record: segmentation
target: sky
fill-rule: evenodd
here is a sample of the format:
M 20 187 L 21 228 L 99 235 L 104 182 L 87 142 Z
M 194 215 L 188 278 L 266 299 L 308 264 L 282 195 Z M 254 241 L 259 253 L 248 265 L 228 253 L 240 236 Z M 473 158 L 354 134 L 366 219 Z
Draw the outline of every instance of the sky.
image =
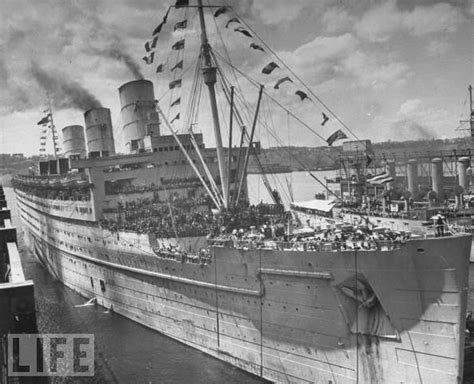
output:
M 214 0 L 212 4 L 232 7 L 216 18 L 207 10 L 206 17 L 210 42 L 233 85 L 241 91 L 248 104 L 246 124 L 250 125 L 256 105 L 259 83 L 265 86 L 259 117 L 268 121 L 258 125 L 256 136 L 263 146 L 287 145 L 316 146 L 325 145 L 324 138 L 341 128 L 350 139 L 370 139 L 374 141 L 467 137 L 459 122 L 468 116 L 467 87 L 474 82 L 473 60 L 474 52 L 474 2 L 467 0 L 438 1 L 428 0 L 243 0 Z M 84 125 L 83 111 L 96 106 L 111 108 L 115 136 L 119 145 L 121 124 L 118 88 L 125 83 L 141 77 L 154 81 L 155 96 L 168 119 L 181 115 L 172 126 L 181 133 L 192 120 L 186 119 L 188 103 L 184 101 L 190 93 L 199 39 L 197 9 L 172 9 L 159 37 L 153 65 L 146 65 L 142 58 L 145 54 L 144 46 L 174 0 L 100 0 L 93 2 L 85 0 L 2 0 L 0 4 L 1 23 L 0 28 L 0 153 L 38 154 L 42 128 L 36 124 L 51 101 L 55 126 L 59 130 L 68 125 Z M 193 121 L 195 130 L 202 132 L 207 146 L 215 144 L 207 99 L 201 102 L 202 116 Z M 228 130 L 228 106 L 219 103 L 225 143 Z M 272 97 L 307 125 L 301 124 L 285 111 L 273 111 L 275 104 L 267 97 Z M 183 77 L 183 89 L 168 90 L 169 80 Z M 269 75 L 262 74 L 261 69 L 272 60 L 280 65 Z M 171 51 L 170 46 L 183 37 L 186 42 L 185 51 Z M 186 30 L 173 31 L 174 24 L 186 18 L 189 22 Z M 292 79 L 277 90 L 272 87 L 277 80 L 287 76 Z M 184 59 L 184 70 L 169 71 L 180 59 Z M 294 93 L 299 89 L 308 94 L 310 98 L 302 101 Z M 225 27 L 226 21 L 236 16 L 243 22 Z M 252 42 L 265 47 L 265 53 L 248 47 Z M 240 26 L 250 32 L 251 38 L 233 30 Z M 328 123 L 321 127 L 322 111 L 330 116 Z M 154 72 L 158 63 L 164 63 L 164 73 Z M 180 97 L 181 105 L 170 108 L 170 103 Z M 230 71 L 229 59 L 240 72 Z

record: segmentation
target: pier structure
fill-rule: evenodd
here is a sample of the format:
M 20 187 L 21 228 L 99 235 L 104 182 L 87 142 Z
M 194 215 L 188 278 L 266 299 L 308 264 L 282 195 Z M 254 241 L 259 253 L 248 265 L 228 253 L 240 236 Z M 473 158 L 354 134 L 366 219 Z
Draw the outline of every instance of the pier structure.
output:
M 34 334 L 38 332 L 37 328 L 33 281 L 26 279 L 24 273 L 17 244 L 17 230 L 12 224 L 11 212 L 8 208 L 3 186 L 0 186 L 0 383 L 10 384 L 37 383 L 43 383 L 42 378 L 36 377 L 12 377 L 8 371 L 8 360 L 18 361 L 19 355 L 8 356 L 8 334 Z

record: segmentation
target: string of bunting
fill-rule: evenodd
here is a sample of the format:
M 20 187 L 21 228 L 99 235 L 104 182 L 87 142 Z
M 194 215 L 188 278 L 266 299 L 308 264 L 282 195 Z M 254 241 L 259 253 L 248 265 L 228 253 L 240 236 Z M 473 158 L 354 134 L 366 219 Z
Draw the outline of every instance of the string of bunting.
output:
M 346 134 L 341 130 L 339 129 L 328 137 L 326 141 L 330 147 L 335 141 L 348 138 Z M 265 66 L 262 70 L 262 74 L 269 75 L 277 69 L 281 67 L 276 63 L 272 61 Z M 295 83 L 288 75 L 277 80 L 273 88 L 278 90 L 285 83 Z M 306 92 L 297 89 L 294 94 L 299 97 L 300 101 L 311 100 Z M 245 36 L 253 39 L 252 34 L 247 30 L 241 26 L 234 28 L 234 32 L 238 32 Z M 225 28 L 228 29 L 231 24 L 235 23 L 242 24 L 238 17 L 229 17 L 225 23 Z M 254 41 L 250 43 L 249 48 L 258 51 L 265 52 L 265 49 Z M 214 14 L 215 19 L 228 11 L 227 7 L 221 7 Z M 331 119 L 322 111 L 322 117 L 321 126 L 324 126 Z
M 184 18 L 174 24 L 173 29 L 174 32 L 178 31 L 182 31 L 183 33 L 180 39 L 171 46 L 171 50 L 176 52 L 176 57 L 174 65 L 169 70 L 173 75 L 173 80 L 169 84 L 169 89 L 172 90 L 170 97 L 170 110 L 181 105 L 181 96 L 176 97 L 172 94 L 174 89 L 181 88 L 182 84 L 182 79 L 179 77 L 178 72 L 183 70 L 184 64 L 184 52 L 186 44 L 185 41 L 185 31 L 188 27 L 187 13 L 185 13 Z M 180 1 L 178 0 L 175 5 L 176 9 L 189 5 L 189 1 Z M 180 120 L 180 112 L 178 108 L 178 111 L 170 121 L 170 125 L 176 121 Z
M 155 51 L 159 35 L 161 33 L 163 26 L 167 23 L 170 7 L 161 21 L 153 31 L 151 40 L 145 42 L 145 50 L 147 55 L 142 58 L 146 64 L 153 64 L 155 57 Z M 234 16 L 228 18 L 225 22 L 225 28 L 229 29 L 232 24 L 240 24 L 240 26 L 235 27 L 233 31 L 253 40 L 252 34 L 246 29 L 241 26 L 242 24 L 238 17 Z M 326 141 L 330 147 L 335 141 L 348 138 L 344 132 L 339 129 L 328 137 Z M 268 76 L 281 67 L 273 61 L 263 67 L 262 73 Z M 278 90 L 286 83 L 290 83 L 294 84 L 294 82 L 288 75 L 277 80 L 273 88 Z M 188 21 L 186 18 L 175 23 L 173 27 L 173 31 L 186 30 L 188 25 Z M 183 38 L 174 43 L 171 47 L 172 51 L 180 51 L 185 49 L 185 39 Z M 177 62 L 170 68 L 170 72 L 176 73 L 175 71 L 183 69 L 184 62 L 182 58 L 180 59 L 178 54 Z M 171 90 L 182 87 L 182 78 L 175 78 L 169 84 L 169 89 Z M 299 97 L 300 101 L 311 100 L 306 92 L 297 89 L 294 94 Z M 218 18 L 222 15 L 228 13 L 229 7 L 220 7 L 213 14 L 214 18 Z M 249 44 L 249 48 L 256 51 L 265 52 L 265 48 L 253 41 Z M 177 0 L 174 7 L 178 9 L 189 5 L 189 0 Z M 156 73 L 163 73 L 167 62 L 156 65 Z M 181 104 L 181 96 L 170 102 L 170 109 Z M 324 126 L 331 119 L 322 111 L 322 117 L 321 126 Z M 179 111 L 170 122 L 172 123 L 180 119 Z
M 171 6 L 167 11 L 161 22 L 157 25 L 153 31 L 151 40 L 146 41 L 144 45 L 147 55 L 142 58 L 147 65 L 153 64 L 155 59 L 155 52 L 159 36 L 168 20 L 168 18 Z M 185 39 L 183 38 L 174 43 L 171 47 L 171 51 L 176 51 L 178 55 L 176 63 L 168 70 L 176 76 L 177 70 L 182 70 L 184 66 L 184 61 L 182 57 L 180 57 L 179 52 L 185 50 Z M 187 18 L 174 23 L 173 32 L 186 30 L 188 26 L 188 22 Z M 169 89 L 172 90 L 182 87 L 182 79 L 175 77 L 169 84 Z M 168 64 L 168 59 L 164 62 L 160 63 L 156 66 L 156 74 L 163 73 Z M 175 9 L 179 9 L 189 5 L 189 0 L 177 0 L 174 5 Z M 181 105 L 181 97 L 178 97 L 170 102 L 170 108 L 171 108 Z M 216 17 L 226 12 L 227 8 L 223 7 L 218 9 L 215 13 Z M 180 113 L 178 112 L 172 120 L 171 118 L 171 123 L 180 119 Z

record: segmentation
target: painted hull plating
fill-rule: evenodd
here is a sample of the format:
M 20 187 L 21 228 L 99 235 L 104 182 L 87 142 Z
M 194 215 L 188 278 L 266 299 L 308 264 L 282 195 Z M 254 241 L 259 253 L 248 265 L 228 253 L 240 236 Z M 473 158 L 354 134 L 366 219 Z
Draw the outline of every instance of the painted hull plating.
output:
M 311 252 L 258 249 L 212 248 L 212 263 L 202 265 L 163 259 L 135 247 L 114 251 L 108 246 L 105 232 L 97 227 L 61 221 L 30 207 L 19 199 L 20 213 L 28 242 L 35 254 L 52 274 L 67 286 L 88 298 L 96 297 L 99 304 L 182 342 L 250 372 L 276 382 L 307 383 L 461 383 L 462 372 L 469 257 L 471 238 L 467 236 L 411 241 L 399 249 L 388 251 Z

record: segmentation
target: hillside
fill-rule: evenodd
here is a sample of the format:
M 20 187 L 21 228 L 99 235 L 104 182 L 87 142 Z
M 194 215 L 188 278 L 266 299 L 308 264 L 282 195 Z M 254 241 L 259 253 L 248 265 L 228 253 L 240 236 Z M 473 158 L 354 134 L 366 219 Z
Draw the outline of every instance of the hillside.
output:
M 277 166 L 286 166 L 293 171 L 327 169 L 334 169 L 339 167 L 338 159 L 342 150 L 342 146 L 331 147 L 325 146 L 323 147 L 272 147 L 261 150 L 260 160 L 264 168 L 271 168 Z M 469 148 L 469 142 L 464 138 L 440 140 L 442 139 L 421 140 L 380 142 L 372 144 L 375 155 L 377 156 L 390 158 L 392 154 L 404 154 L 407 158 L 413 153 L 427 152 L 434 157 L 442 151 L 451 151 Z M 252 160 L 249 171 L 251 173 L 259 173 L 256 163 Z

